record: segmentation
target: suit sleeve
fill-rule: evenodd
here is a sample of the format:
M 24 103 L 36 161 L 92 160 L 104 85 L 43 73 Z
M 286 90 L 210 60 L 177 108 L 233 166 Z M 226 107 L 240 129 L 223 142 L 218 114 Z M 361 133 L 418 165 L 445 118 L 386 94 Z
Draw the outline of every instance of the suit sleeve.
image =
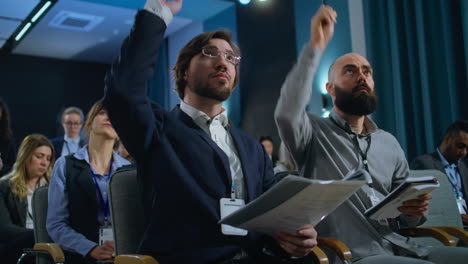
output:
M 163 123 L 163 114 L 164 110 L 158 105 L 153 109 L 152 104 L 147 96 L 147 81 L 153 74 L 154 65 L 157 57 L 159 48 L 163 39 L 166 28 L 166 24 L 162 18 L 146 10 L 140 10 L 136 16 L 134 25 L 129 36 L 125 40 L 121 48 L 120 54 L 113 63 L 110 70 L 107 74 L 105 80 L 105 88 L 103 102 L 104 106 L 108 111 L 111 122 L 130 154 L 138 160 L 140 156 L 144 155 L 154 140 L 157 140 Z

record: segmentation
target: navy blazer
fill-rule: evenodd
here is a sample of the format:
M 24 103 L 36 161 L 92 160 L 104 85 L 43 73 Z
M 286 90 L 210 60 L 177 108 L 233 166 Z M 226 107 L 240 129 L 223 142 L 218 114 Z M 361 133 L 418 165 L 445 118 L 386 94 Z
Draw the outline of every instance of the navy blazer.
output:
M 260 245 L 261 235 L 251 232 L 246 236 L 226 236 L 221 233 L 219 203 L 221 198 L 230 197 L 231 175 L 228 158 L 225 154 L 199 126 L 177 106 L 171 111 L 165 111 L 161 106 L 151 103 L 147 97 L 146 84 L 148 79 L 152 74 L 158 51 L 163 38 L 166 26 L 162 19 L 153 14 L 143 10 L 138 13 L 130 35 L 124 42 L 119 56 L 112 65 L 111 71 L 107 74 L 104 104 L 112 123 L 130 154 L 136 159 L 139 183 L 144 197 L 148 224 L 139 252 L 151 253 L 161 263 L 211 263 L 229 258 L 242 247 L 249 249 Z M 227 129 L 233 138 L 242 166 L 246 188 L 246 202 L 251 201 L 271 187 L 274 183 L 272 163 L 257 140 L 228 124 Z
M 50 140 L 54 148 L 55 154 L 55 160 L 56 160 L 61 157 L 61 156 L 63 145 L 65 141 L 64 137 L 58 137 Z M 79 148 L 83 147 L 86 143 L 86 141 L 81 138 L 80 139 L 79 144 Z

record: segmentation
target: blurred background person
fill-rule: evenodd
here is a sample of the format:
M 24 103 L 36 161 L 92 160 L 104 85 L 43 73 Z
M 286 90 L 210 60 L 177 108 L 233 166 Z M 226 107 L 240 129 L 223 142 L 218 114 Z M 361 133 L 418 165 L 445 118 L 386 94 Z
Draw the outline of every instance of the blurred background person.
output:
M 287 149 L 283 142 L 282 141 L 278 150 L 278 160 L 275 165 L 274 170 L 275 175 L 280 172 L 289 171 L 297 171 L 297 168 L 294 161 L 292 156 L 288 150 Z
M 107 190 L 107 186 L 113 172 L 123 165 L 130 163 L 115 152 L 113 148 L 118 137 L 108 118 L 107 111 L 103 107 L 101 101 L 97 101 L 89 111 L 85 125 L 85 129 L 89 138 L 89 144 L 78 150 L 75 154 L 58 159 L 53 170 L 53 175 L 49 189 L 49 203 L 46 226 L 50 237 L 66 251 L 67 263 L 84 263 L 97 260 L 111 260 L 114 249 L 112 238 L 99 236 L 102 230 L 108 233 L 111 229 L 111 223 Z
M 259 141 L 263 146 L 266 152 L 270 159 L 271 161 L 272 159 L 273 164 L 275 164 L 277 160 L 277 158 L 274 154 L 274 146 L 273 139 L 269 136 L 261 136 L 259 140 Z
M 24 248 L 31 248 L 34 243 L 32 211 L 31 200 L 33 192 L 39 187 L 48 184 L 51 176 L 51 171 L 54 161 L 54 150 L 52 145 L 48 139 L 44 136 L 39 134 L 33 134 L 26 137 L 21 144 L 19 150 L 18 157 L 13 166 L 12 171 L 0 180 L 0 252 L 2 263 L 15 263 Z
M 8 107 L 5 101 L 0 98 L 0 179 L 4 175 L 10 171 L 16 157 L 16 150 L 13 138 L 13 134 L 11 129 L 10 116 L 9 112 Z
M 84 119 L 83 111 L 80 108 L 72 106 L 65 109 L 62 114 L 61 121 L 62 126 L 64 130 L 64 136 L 51 139 L 51 141 L 56 151 L 56 160 L 60 157 L 75 153 L 82 147 L 85 145 L 85 141 L 80 137 L 80 133 Z

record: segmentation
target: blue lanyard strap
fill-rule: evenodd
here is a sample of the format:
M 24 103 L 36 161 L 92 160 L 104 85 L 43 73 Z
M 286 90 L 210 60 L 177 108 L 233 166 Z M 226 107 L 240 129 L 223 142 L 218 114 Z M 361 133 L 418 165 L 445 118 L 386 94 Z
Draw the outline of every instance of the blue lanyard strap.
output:
M 106 226 L 108 225 L 109 205 L 109 198 L 108 200 L 107 196 L 105 200 L 104 197 L 97 181 L 97 175 L 93 169 L 92 167 L 91 170 L 91 174 L 92 172 L 94 182 L 100 199 L 102 210 L 103 208 L 104 220 L 104 226 Z M 104 175 L 102 175 L 106 180 L 107 183 L 110 179 L 112 167 L 112 159 L 111 162 L 109 166 L 109 170 L 108 174 Z

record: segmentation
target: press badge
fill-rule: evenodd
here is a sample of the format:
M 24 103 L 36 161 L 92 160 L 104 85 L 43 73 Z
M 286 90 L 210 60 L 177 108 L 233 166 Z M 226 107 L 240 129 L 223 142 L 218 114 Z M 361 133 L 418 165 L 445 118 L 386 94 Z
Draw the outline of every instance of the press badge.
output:
M 459 197 L 456 199 L 457 203 L 458 209 L 460 213 L 460 214 L 464 214 L 468 213 L 466 211 L 467 206 L 466 202 L 463 198 Z
M 99 230 L 99 245 L 101 246 L 103 245 L 105 241 L 114 241 L 113 232 L 112 227 L 103 227 L 101 226 Z
M 220 208 L 221 218 L 223 218 L 232 213 L 245 206 L 245 202 L 243 199 L 239 199 L 221 198 L 220 201 Z M 246 236 L 248 232 L 247 230 L 242 229 L 231 226 L 230 225 L 222 224 L 221 227 L 223 235 L 227 235 Z

